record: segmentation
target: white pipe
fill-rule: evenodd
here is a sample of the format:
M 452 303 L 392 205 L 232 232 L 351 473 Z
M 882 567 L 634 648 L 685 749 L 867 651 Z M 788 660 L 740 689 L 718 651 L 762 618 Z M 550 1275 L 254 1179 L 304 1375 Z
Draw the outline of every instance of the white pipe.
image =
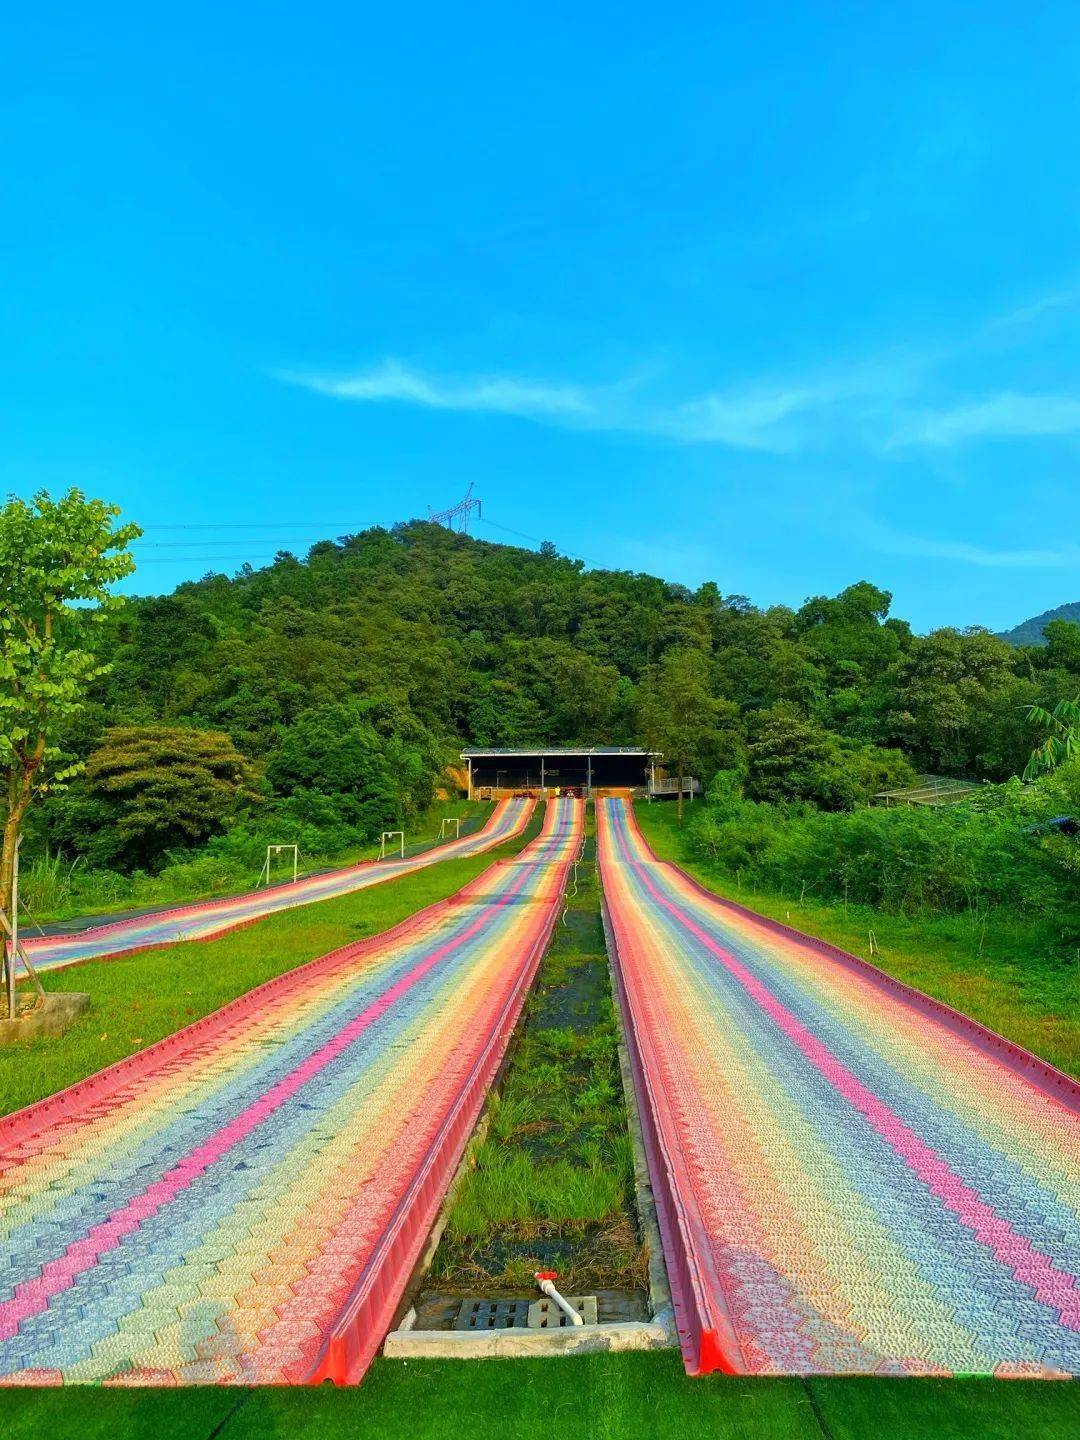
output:
M 579 1312 L 561 1295 L 552 1282 L 552 1276 L 557 1272 L 535 1272 L 534 1276 L 541 1291 L 555 1302 L 559 1308 L 570 1320 L 574 1326 L 583 1326 L 585 1322 Z

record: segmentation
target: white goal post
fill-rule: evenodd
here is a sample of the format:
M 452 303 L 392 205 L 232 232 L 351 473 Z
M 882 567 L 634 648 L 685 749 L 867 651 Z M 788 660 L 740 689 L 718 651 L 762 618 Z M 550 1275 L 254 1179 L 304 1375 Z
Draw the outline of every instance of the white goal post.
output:
M 291 853 L 293 865 L 292 884 L 297 882 L 299 870 L 299 850 L 297 844 L 268 844 L 265 859 L 256 889 L 265 884 L 269 886 L 272 862 L 284 852 Z

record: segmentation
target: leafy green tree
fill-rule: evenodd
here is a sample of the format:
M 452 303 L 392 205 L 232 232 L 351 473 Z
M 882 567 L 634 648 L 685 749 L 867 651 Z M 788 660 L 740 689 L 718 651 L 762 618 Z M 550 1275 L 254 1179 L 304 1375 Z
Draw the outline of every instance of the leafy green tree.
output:
M 822 727 L 810 720 L 790 703 L 780 703 L 756 715 L 747 746 L 748 767 L 747 794 L 752 799 L 774 803 L 789 801 L 821 800 L 827 784 L 825 776 L 836 768 L 839 758 L 839 748 L 835 737 Z
M 1059 667 L 1073 674 L 1080 674 L 1080 623 L 1058 619 L 1050 621 L 1045 625 L 1043 632 L 1047 642 L 1042 657 L 1046 669 Z
M 717 748 L 717 733 L 722 719 L 728 719 L 726 708 L 710 692 L 709 654 L 701 648 L 689 646 L 669 650 L 642 686 L 641 712 L 646 741 L 651 748 L 662 752 L 665 767 L 675 771 L 678 781 L 677 807 L 679 824 L 683 819 L 683 783 L 688 772 L 708 773 L 712 770 Z
M 1050 710 L 1036 705 L 1029 706 L 1027 712 L 1028 721 L 1046 732 L 1044 740 L 1032 752 L 1022 778 L 1030 780 L 1080 756 L 1080 695 L 1073 700 L 1062 700 Z
M 391 702 L 354 701 L 313 709 L 300 715 L 268 758 L 265 776 L 277 794 L 289 797 L 311 795 L 333 797 L 338 819 L 370 837 L 391 822 L 410 819 L 431 802 L 446 757 L 438 741 L 404 706 Z
M 27 810 L 35 796 L 68 780 L 79 766 L 64 757 L 59 740 L 86 704 L 90 687 L 105 671 L 92 642 L 93 627 L 118 600 L 109 588 L 135 569 L 127 547 L 141 532 L 136 525 L 114 526 L 119 509 L 73 489 L 56 501 L 42 490 L 29 501 L 12 497 L 0 511 L 0 773 L 3 784 L 4 821 L 0 869 L 0 908 L 11 915 L 15 856 Z
M 84 790 L 89 804 L 86 815 L 96 819 L 97 852 L 107 851 L 110 862 L 153 867 L 174 847 L 196 845 L 223 829 L 242 801 L 256 799 L 250 767 L 228 736 L 220 732 L 162 726 L 111 727 L 87 760 Z

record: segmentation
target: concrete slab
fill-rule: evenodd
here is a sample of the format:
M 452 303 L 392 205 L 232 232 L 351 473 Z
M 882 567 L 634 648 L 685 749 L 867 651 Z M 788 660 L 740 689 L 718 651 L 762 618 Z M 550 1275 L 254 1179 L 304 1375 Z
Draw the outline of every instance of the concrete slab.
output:
M 471 1359 L 554 1356 L 621 1351 L 644 1351 L 672 1348 L 668 1325 L 651 1321 L 538 1330 L 517 1328 L 488 1332 L 397 1330 L 388 1335 L 383 1348 L 384 1356 L 400 1359 Z
M 61 1036 L 89 1006 L 89 995 L 81 992 L 50 992 L 45 995 L 43 1003 L 36 1009 L 13 1019 L 0 1019 L 0 1045 L 21 1043 L 44 1036 Z

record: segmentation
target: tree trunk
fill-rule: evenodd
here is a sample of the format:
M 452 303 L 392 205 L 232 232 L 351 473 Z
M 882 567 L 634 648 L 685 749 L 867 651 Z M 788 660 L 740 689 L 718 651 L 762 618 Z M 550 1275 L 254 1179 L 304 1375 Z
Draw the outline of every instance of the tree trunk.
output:
M 680 762 L 677 773 L 677 820 L 680 827 L 682 826 L 684 813 L 683 784 L 683 769 Z
M 9 924 L 13 924 L 12 909 L 15 854 L 21 816 L 18 811 L 9 811 L 3 830 L 3 844 L 0 853 L 0 908 Z M 8 1001 L 13 994 L 13 984 L 9 979 L 9 970 L 16 964 L 6 929 L 0 935 L 0 946 L 3 952 L 1 1011 L 9 1018 L 15 1018 Z
M 2 847 L 0 851 L 0 908 L 7 920 L 8 925 L 15 926 L 13 907 L 16 854 L 22 823 L 30 798 L 35 765 L 29 772 L 24 771 L 22 775 L 12 774 L 9 782 L 7 815 L 4 823 Z M 3 994 L 0 1005 L 8 1014 L 8 1018 L 15 1018 L 8 1001 L 14 992 L 13 978 L 16 961 L 6 934 L 0 934 L 0 943 L 3 949 Z

